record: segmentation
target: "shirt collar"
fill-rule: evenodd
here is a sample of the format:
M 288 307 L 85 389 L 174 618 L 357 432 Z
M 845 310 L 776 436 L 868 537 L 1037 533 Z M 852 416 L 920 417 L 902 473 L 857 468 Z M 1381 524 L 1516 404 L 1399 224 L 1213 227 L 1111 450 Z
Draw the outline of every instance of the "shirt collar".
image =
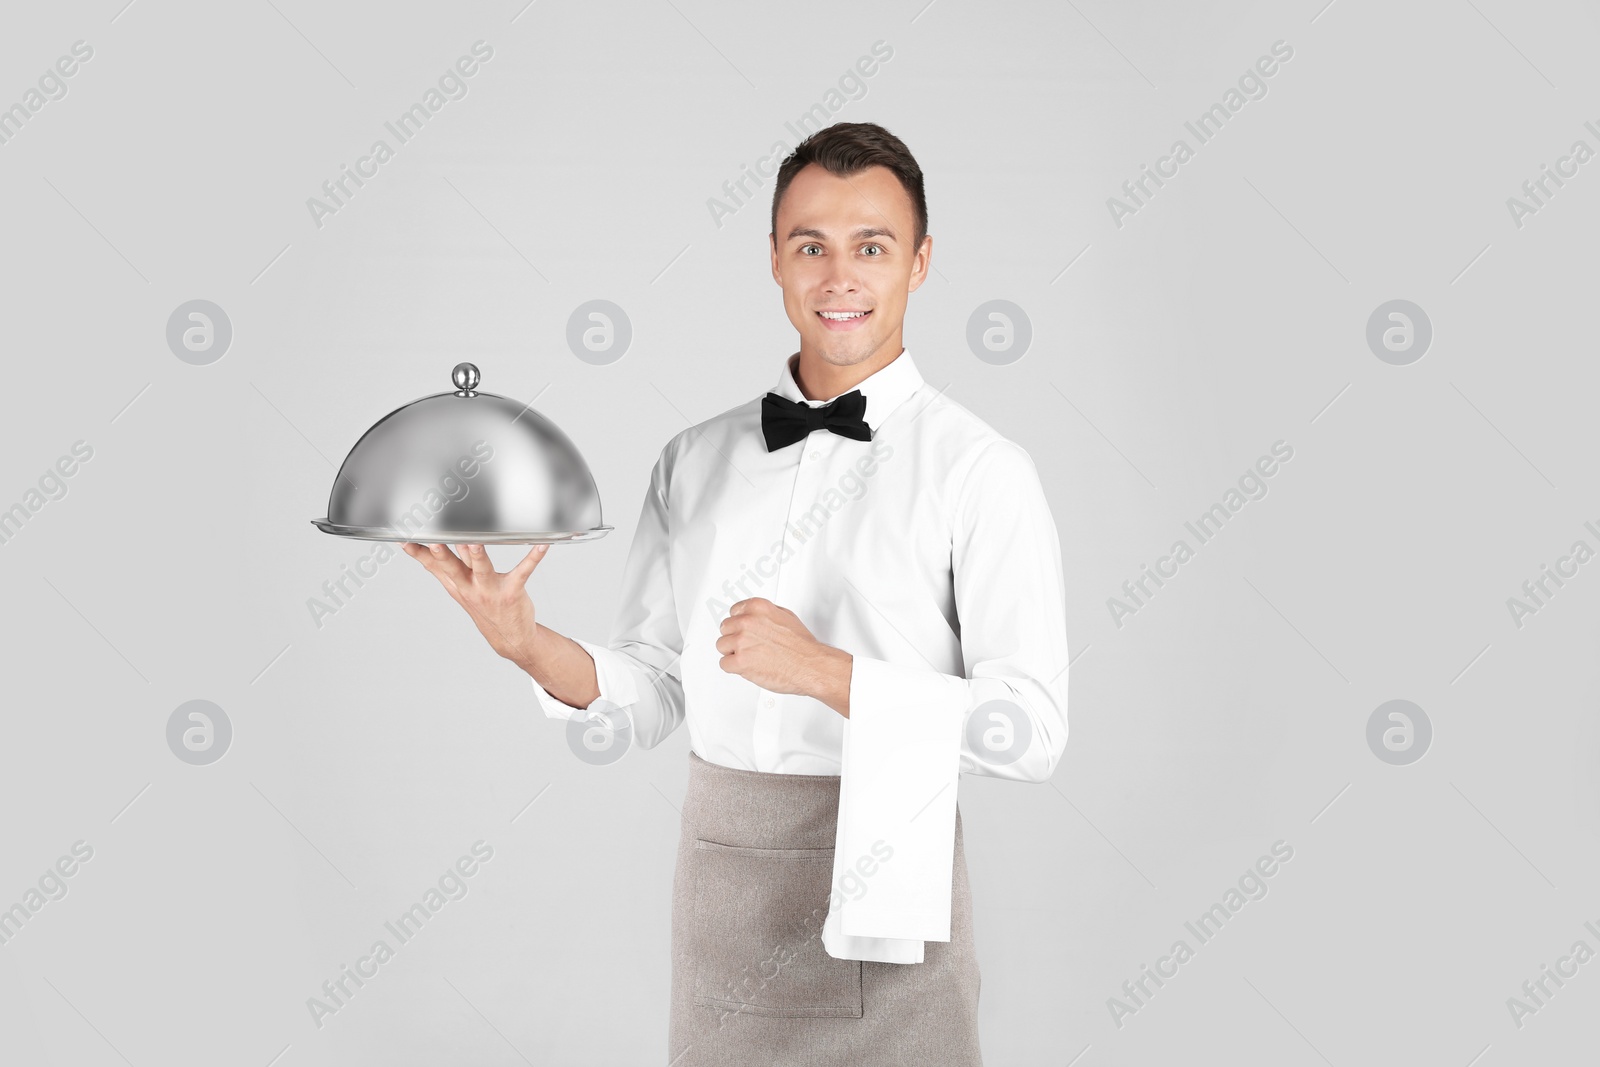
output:
M 890 413 L 914 394 L 924 381 L 912 359 L 908 349 L 903 348 L 897 357 L 846 392 L 859 389 L 867 401 L 863 417 L 874 434 Z M 820 407 L 838 397 L 831 397 L 824 400 L 811 400 L 805 397 L 794 378 L 794 369 L 800 356 L 796 353 L 785 359 L 777 387 L 773 391 L 787 399 Z

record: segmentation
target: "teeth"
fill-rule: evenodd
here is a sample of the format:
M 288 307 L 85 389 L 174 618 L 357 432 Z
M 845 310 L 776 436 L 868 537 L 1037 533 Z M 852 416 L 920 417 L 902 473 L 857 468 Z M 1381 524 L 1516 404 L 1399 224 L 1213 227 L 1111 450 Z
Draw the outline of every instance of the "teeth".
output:
M 822 317 L 835 321 L 844 321 L 864 315 L 867 312 L 835 313 L 837 312 L 821 312 Z

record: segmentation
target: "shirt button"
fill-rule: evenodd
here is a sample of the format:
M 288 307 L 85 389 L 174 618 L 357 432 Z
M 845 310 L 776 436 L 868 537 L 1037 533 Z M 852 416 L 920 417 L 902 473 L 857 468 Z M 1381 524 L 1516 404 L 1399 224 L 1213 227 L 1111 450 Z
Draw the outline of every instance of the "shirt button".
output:
M 812 451 L 809 458 L 814 459 L 818 458 L 819 454 L 817 451 Z
M 770 707 L 774 706 L 775 700 L 771 697 L 767 697 L 765 700 L 765 706 Z

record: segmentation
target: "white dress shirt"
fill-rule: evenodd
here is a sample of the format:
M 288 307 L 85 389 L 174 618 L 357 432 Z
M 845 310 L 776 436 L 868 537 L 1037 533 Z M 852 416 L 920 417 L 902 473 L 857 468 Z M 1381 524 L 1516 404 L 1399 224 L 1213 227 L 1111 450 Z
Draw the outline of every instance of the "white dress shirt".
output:
M 686 720 L 692 749 L 706 761 L 751 771 L 841 776 L 832 901 L 822 935 L 834 958 L 921 963 L 925 940 L 948 941 L 958 773 L 1042 783 L 1053 773 L 1067 741 L 1067 649 L 1063 570 L 1058 535 L 1035 466 L 1026 451 L 924 381 L 907 349 L 893 360 L 860 383 L 872 441 L 856 441 L 824 429 L 770 453 L 765 449 L 759 396 L 675 435 L 664 447 L 654 467 L 624 572 L 620 606 L 608 646 L 575 639 L 594 659 L 600 696 L 625 710 L 637 745 L 653 748 Z M 754 596 L 792 610 L 818 640 L 852 654 L 848 720 L 814 697 L 771 692 L 721 668 L 716 643 L 732 603 Z M 534 680 L 536 697 L 551 718 L 596 718 L 555 698 Z M 798 354 L 786 358 L 774 392 L 810 405 L 793 378 Z

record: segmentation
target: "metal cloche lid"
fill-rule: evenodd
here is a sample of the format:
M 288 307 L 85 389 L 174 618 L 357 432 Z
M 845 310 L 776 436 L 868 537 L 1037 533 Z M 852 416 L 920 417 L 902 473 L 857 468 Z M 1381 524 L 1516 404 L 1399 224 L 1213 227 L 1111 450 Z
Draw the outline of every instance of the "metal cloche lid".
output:
M 390 542 L 526 544 L 595 540 L 614 528 L 602 524 L 600 496 L 590 470 L 575 445 L 554 423 L 525 404 L 500 395 L 476 390 L 481 374 L 472 363 L 459 363 L 451 373 L 456 390 L 424 396 L 389 413 L 372 426 L 352 447 L 335 478 L 325 518 L 311 520 L 320 530 L 337 536 Z

